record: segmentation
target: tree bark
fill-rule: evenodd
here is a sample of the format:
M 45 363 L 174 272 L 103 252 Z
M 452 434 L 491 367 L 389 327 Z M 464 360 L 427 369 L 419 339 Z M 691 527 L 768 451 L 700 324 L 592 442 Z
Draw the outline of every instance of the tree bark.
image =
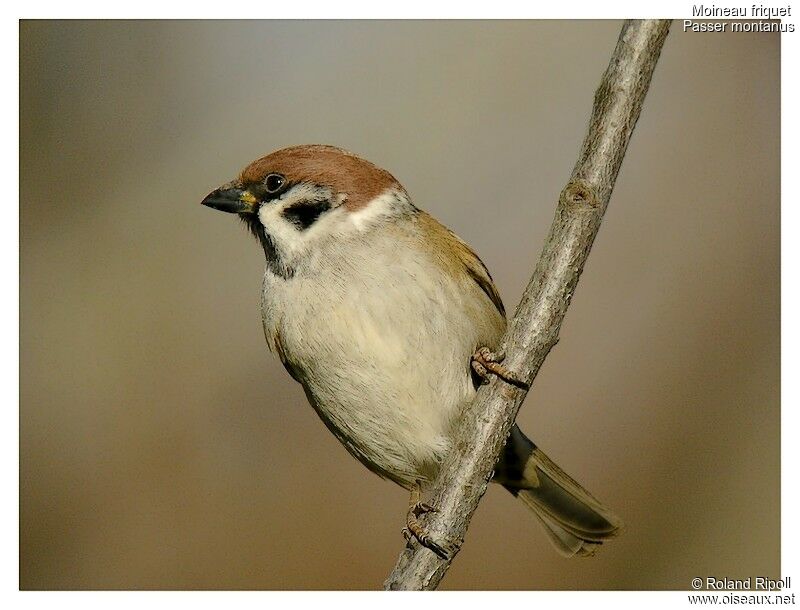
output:
M 561 193 L 552 225 L 536 268 L 504 336 L 505 366 L 531 385 L 550 349 L 557 343 L 562 322 L 603 217 L 629 141 L 637 120 L 670 25 L 670 20 L 629 20 L 624 23 L 616 47 L 596 93 L 588 131 L 569 181 Z M 425 526 L 433 539 L 452 543 L 452 552 L 446 560 L 414 541 L 408 543 L 384 585 L 387 590 L 434 590 L 443 578 L 460 546 L 472 516 L 490 481 L 495 463 L 512 427 L 526 391 L 494 377 L 489 384 L 481 387 L 459 423 L 452 448 L 432 488 L 430 502 L 438 511 L 425 515 Z

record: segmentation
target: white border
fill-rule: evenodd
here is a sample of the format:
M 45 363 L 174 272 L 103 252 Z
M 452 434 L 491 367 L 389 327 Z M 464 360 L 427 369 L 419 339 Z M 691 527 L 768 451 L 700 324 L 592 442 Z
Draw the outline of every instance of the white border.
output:
M 3 143 L 4 185 L 13 185 L 18 193 L 18 82 L 19 18 L 387 18 L 582 18 L 663 17 L 690 18 L 693 3 L 624 1 L 535 4 L 516 2 L 436 2 L 421 0 L 404 0 L 398 3 L 332 2 L 275 3 L 230 1 L 223 3 L 197 3 L 188 9 L 147 0 L 131 4 L 90 2 L 68 3 L 47 0 L 9 8 L 2 21 L 2 61 L 6 87 L 2 101 L 8 136 Z M 19 259 L 18 206 L 7 200 L 5 221 L 0 224 L 0 272 L 7 293 L 2 302 L 3 341 L 1 374 L 5 393 L 3 437 L 3 487 L 15 491 L 0 506 L 0 523 L 4 528 L 1 565 L 3 607 L 107 608 L 111 603 L 115 608 L 164 607 L 186 604 L 198 609 L 219 608 L 220 604 L 263 608 L 265 601 L 280 604 L 312 604 L 316 607 L 371 607 L 378 603 L 407 610 L 408 604 L 431 602 L 394 595 L 346 593 L 168 593 L 56 593 L 18 592 L 18 428 L 19 304 L 18 279 Z M 782 372 L 782 515 L 787 518 L 798 513 L 796 480 L 798 444 L 794 442 L 798 421 L 800 324 L 798 320 L 798 269 L 800 265 L 800 216 L 793 180 L 797 172 L 798 119 L 793 110 L 800 107 L 796 82 L 799 32 L 782 36 L 782 179 Z M 523 593 L 463 593 L 437 594 L 435 603 L 458 604 L 459 608 L 484 607 L 498 596 L 513 597 L 508 603 L 612 605 L 617 608 L 689 606 L 685 592 L 527 592 Z M 797 556 L 798 542 L 797 528 L 787 526 L 782 533 L 782 575 L 794 575 L 800 584 Z M 716 7 L 749 5 L 753 2 L 716 2 Z M 786 2 L 758 2 L 770 6 L 787 6 Z
M 800 376 L 798 372 L 800 361 L 800 326 L 797 316 L 800 311 L 798 272 L 800 265 L 800 240 L 797 235 L 800 228 L 800 212 L 797 205 L 797 190 L 792 181 L 798 174 L 797 144 L 800 133 L 797 111 L 800 107 L 797 73 L 800 50 L 800 32 L 781 36 L 781 518 L 781 575 L 799 574 L 798 550 L 800 541 L 797 528 L 791 526 L 791 516 L 799 513 L 797 482 L 798 462 L 798 443 L 793 440 L 798 431 L 800 394 Z M 800 19 L 795 22 L 800 31 Z

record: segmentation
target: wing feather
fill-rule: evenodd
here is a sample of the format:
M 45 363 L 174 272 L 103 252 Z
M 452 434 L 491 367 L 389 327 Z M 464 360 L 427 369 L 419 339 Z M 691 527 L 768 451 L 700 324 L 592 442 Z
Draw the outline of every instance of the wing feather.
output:
M 420 222 L 427 225 L 425 234 L 432 236 L 437 243 L 432 244 L 441 251 L 450 251 L 455 255 L 455 259 L 465 274 L 474 281 L 490 300 L 501 315 L 505 318 L 505 309 L 501 298 L 495 286 L 492 278 L 487 268 L 478 256 L 462 239 L 431 216 L 425 212 L 419 211 L 419 218 Z

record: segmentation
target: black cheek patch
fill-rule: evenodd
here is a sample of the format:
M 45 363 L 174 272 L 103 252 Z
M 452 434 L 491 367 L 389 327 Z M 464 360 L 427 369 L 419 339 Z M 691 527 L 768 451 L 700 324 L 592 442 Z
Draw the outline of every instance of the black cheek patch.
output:
M 303 201 L 295 204 L 283 210 L 282 214 L 285 219 L 296 226 L 301 230 L 305 230 L 315 223 L 320 216 L 331 208 L 331 203 L 327 200 L 314 200 L 310 201 Z

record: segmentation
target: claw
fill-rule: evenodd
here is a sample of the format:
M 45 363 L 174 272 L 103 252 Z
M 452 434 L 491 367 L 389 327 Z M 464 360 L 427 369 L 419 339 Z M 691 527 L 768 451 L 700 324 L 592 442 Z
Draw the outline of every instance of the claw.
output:
M 403 530 L 403 535 L 408 543 L 413 537 L 423 546 L 427 548 L 443 559 L 448 559 L 454 555 L 460 545 L 456 545 L 449 541 L 440 541 L 434 540 L 424 525 L 418 518 L 429 512 L 438 512 L 437 508 L 427 503 L 421 501 L 421 494 L 420 485 L 417 480 L 412 488 L 406 522 L 406 526 Z
M 523 389 L 528 390 L 531 386 L 501 364 L 506 355 L 502 352 L 494 353 L 484 346 L 477 349 L 471 360 L 471 366 L 480 379 L 483 384 L 489 383 L 489 374 L 493 374 L 510 384 Z

